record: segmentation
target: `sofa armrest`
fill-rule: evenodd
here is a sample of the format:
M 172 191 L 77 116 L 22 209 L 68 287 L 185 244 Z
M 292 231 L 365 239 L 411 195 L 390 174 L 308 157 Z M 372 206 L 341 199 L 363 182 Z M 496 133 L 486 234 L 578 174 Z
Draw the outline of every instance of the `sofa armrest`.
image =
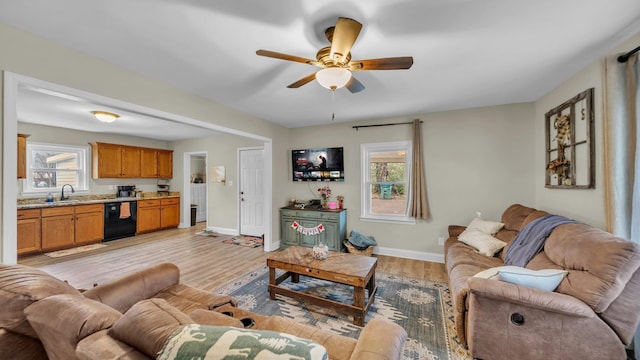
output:
M 468 281 L 470 296 L 478 296 L 543 310 L 578 317 L 591 317 L 595 316 L 593 309 L 583 302 L 574 297 L 560 293 L 545 291 L 534 288 L 508 283 L 502 281 L 471 277 Z
M 466 226 L 456 225 L 449 225 L 448 228 L 449 237 L 456 237 L 460 235 L 466 228 Z
M 126 312 L 133 305 L 138 302 L 152 297 L 162 290 L 179 283 L 180 277 L 180 270 L 176 265 L 168 263 L 163 263 L 134 273 L 120 278 L 105 284 L 97 286 L 84 292 L 83 295 L 88 298 L 101 302 L 114 308 L 122 313 Z
M 376 318 L 370 321 L 362 330 L 355 348 L 350 359 L 353 360 L 395 360 L 400 359 L 402 348 L 407 336 L 406 331 L 398 325 L 390 321 Z

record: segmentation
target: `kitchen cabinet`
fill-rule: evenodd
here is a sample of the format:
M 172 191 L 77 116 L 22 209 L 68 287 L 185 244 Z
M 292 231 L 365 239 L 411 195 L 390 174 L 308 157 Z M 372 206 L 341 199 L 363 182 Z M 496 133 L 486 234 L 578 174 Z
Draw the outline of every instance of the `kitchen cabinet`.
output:
M 42 250 L 50 250 L 68 247 L 72 247 L 74 244 L 75 233 L 74 218 L 75 216 L 73 206 L 60 206 L 62 207 L 43 208 L 41 221 L 42 227 Z
M 173 151 L 169 150 L 158 150 L 158 178 L 165 179 L 171 179 L 173 170 Z
M 281 247 L 285 248 L 291 246 L 296 245 L 310 247 L 320 243 L 326 244 L 331 251 L 343 251 L 344 247 L 343 242 L 346 238 L 346 209 L 337 210 L 294 209 L 287 207 L 280 209 L 281 241 Z M 315 235 L 306 235 L 291 226 L 295 223 L 307 229 L 314 228 L 322 224 L 324 230 Z
M 141 155 L 140 159 L 141 163 L 141 178 L 158 178 L 158 162 L 159 162 L 157 149 L 143 148 L 141 151 Z
M 17 211 L 17 254 L 19 255 L 41 251 L 41 213 L 40 209 L 22 209 Z
M 94 243 L 99 242 L 103 239 L 104 233 L 104 204 L 87 204 L 89 205 L 63 206 L 41 209 L 41 234 L 42 242 L 41 249 L 44 251 Z
M 80 245 L 99 242 L 104 238 L 104 204 L 89 204 L 87 205 L 80 205 L 74 206 L 75 210 L 75 244 Z
M 141 233 L 155 231 L 162 229 L 176 227 L 179 225 L 180 217 L 180 197 L 173 197 L 171 198 L 162 199 L 138 200 L 137 219 L 137 233 Z
M 161 222 L 160 226 L 163 228 L 167 228 L 176 227 L 179 225 L 180 205 L 180 198 L 169 198 L 165 199 L 161 199 Z
M 173 151 L 169 150 L 157 149 L 115 144 L 101 143 L 90 143 L 92 148 L 92 178 L 172 178 L 173 156 Z
M 141 200 L 137 201 L 137 233 L 141 233 L 159 230 L 161 226 L 160 222 L 161 216 L 160 203 L 160 199 L 154 199 L 150 200 Z
M 17 178 L 22 179 L 26 178 L 26 144 L 27 140 L 26 140 L 29 135 L 23 134 L 17 134 Z

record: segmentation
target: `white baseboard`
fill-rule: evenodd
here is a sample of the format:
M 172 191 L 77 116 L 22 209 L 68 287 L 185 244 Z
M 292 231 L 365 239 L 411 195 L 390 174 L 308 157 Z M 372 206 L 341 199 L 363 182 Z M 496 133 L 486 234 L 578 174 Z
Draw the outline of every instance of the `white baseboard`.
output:
M 211 231 L 222 234 L 229 235 L 235 235 L 233 236 L 239 235 L 239 231 L 236 229 L 225 228 L 215 227 L 207 227 L 206 229 L 207 231 Z
M 439 254 L 400 249 L 384 247 L 380 247 L 376 246 L 374 249 L 374 254 L 403 258 L 420 260 L 427 261 L 431 262 L 444 263 L 444 254 Z
M 267 252 L 269 252 L 274 251 L 279 249 L 280 245 L 280 241 L 274 241 L 268 249 L 266 242 L 264 246 L 264 251 Z

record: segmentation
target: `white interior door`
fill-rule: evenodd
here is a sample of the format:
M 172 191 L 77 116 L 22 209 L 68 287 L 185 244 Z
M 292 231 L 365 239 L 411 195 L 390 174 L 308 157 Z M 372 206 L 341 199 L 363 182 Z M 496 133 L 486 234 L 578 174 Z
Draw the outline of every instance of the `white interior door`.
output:
M 240 151 L 240 177 L 239 181 L 240 185 L 239 189 L 240 211 L 240 233 L 244 235 L 261 236 L 265 233 L 264 214 L 265 209 L 264 196 L 264 153 L 263 149 L 244 149 Z

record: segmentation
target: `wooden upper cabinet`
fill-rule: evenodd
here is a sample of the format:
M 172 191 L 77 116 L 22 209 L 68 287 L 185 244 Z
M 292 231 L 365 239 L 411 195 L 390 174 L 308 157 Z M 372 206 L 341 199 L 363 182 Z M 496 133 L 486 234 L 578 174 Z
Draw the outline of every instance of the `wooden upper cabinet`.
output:
M 158 150 L 158 178 L 165 179 L 172 179 L 173 169 L 173 151 L 169 150 Z
M 122 146 L 122 168 L 121 177 L 128 178 L 137 178 L 141 177 L 141 149 L 136 147 Z
M 141 151 L 141 178 L 158 178 L 158 150 L 154 149 L 143 148 Z
M 26 144 L 27 140 L 25 139 L 30 135 L 22 134 L 17 134 L 17 178 L 21 179 L 26 178 Z
M 92 178 L 172 178 L 172 157 L 173 151 L 169 150 L 156 149 L 114 144 L 98 143 L 91 143 L 92 151 Z

